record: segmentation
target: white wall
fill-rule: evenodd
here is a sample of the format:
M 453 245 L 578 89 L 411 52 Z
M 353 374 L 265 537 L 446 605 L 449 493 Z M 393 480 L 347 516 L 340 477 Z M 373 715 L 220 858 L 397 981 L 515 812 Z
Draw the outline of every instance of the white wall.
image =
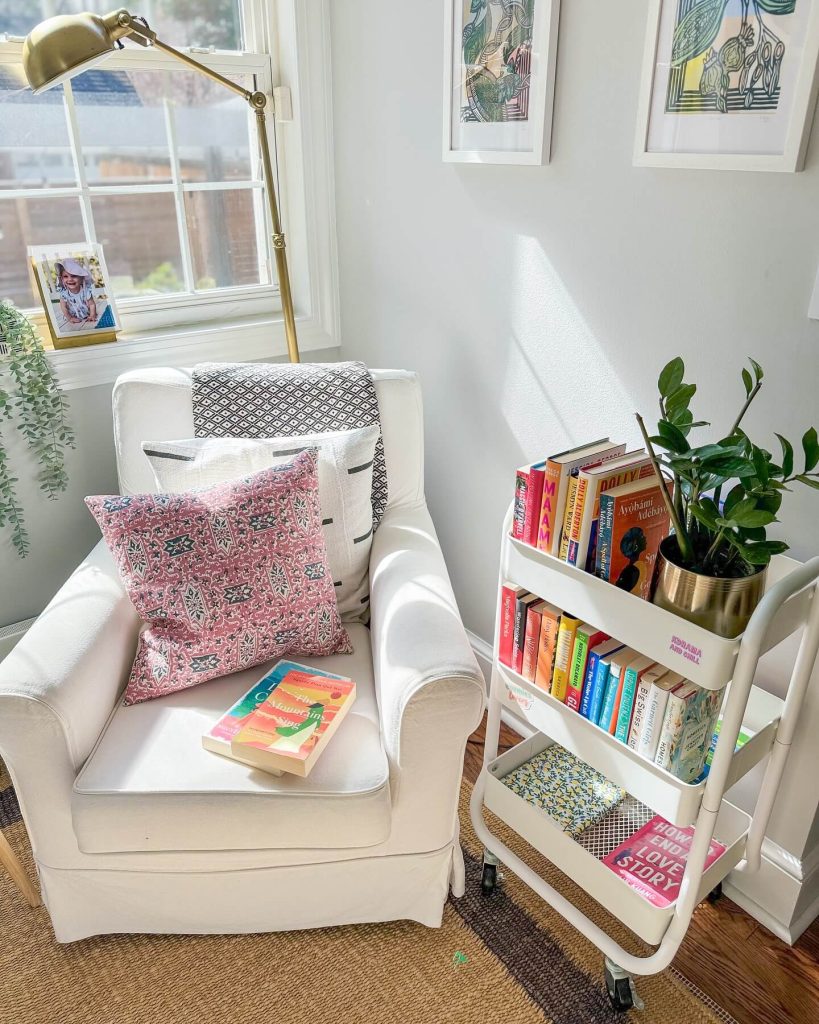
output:
M 808 424 L 819 422 L 819 323 L 805 317 L 819 258 L 819 132 L 812 142 L 805 173 L 791 175 L 636 169 L 631 160 L 648 0 L 609 4 L 596 0 L 564 0 L 561 19 L 551 166 L 533 168 L 448 165 L 441 161 L 443 6 L 440 0 L 418 0 L 410 6 L 374 0 L 332 0 L 337 200 L 344 355 L 376 365 L 415 368 L 423 375 L 427 430 L 427 489 L 465 621 L 480 637 L 492 638 L 499 528 L 512 492 L 515 465 L 602 435 L 637 441 L 632 412 L 654 413 L 656 373 L 669 358 L 681 353 L 701 391 L 694 408 L 720 430 L 728 428 L 742 393 L 738 368 L 749 353 L 766 369 L 766 385 L 745 425 L 775 447 L 774 429 L 797 441 Z M 802 490 L 786 497 L 782 528 L 797 558 L 819 551 L 819 494 Z

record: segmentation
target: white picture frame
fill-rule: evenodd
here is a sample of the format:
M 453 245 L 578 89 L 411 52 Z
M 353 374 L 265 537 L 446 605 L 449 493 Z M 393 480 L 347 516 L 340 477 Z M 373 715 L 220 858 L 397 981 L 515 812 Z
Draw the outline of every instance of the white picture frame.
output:
M 796 0 L 795 11 L 785 17 L 800 16 L 792 35 L 791 51 L 796 46 L 790 66 L 785 65 L 790 52 L 786 44 L 771 93 L 762 97 L 772 108 L 756 111 L 752 78 L 758 74 L 763 84 L 772 63 L 753 62 L 757 38 L 770 39 L 774 54 L 779 41 L 768 25 L 778 20 L 753 0 L 724 0 L 723 16 L 714 43 L 691 61 L 703 61 L 698 90 L 715 106 L 712 110 L 669 110 L 673 38 L 683 5 L 693 0 L 650 0 L 633 161 L 636 166 L 698 169 L 794 172 L 803 169 L 819 84 L 819 0 Z M 694 91 L 681 83 L 676 103 L 701 103 Z M 748 7 L 750 35 L 742 20 L 728 24 L 734 9 Z M 730 52 L 724 51 L 719 39 L 732 31 Z M 688 61 L 677 74 L 687 83 Z M 742 77 L 746 59 L 752 68 Z M 706 80 L 708 64 L 713 68 Z M 673 136 L 673 143 L 662 142 Z
M 515 46 L 522 30 L 519 19 L 525 4 L 513 5 L 512 12 L 513 22 L 507 31 L 503 29 L 501 4 L 495 0 L 445 0 L 443 119 L 442 157 L 445 162 L 532 165 L 548 163 L 551 155 L 551 135 L 559 20 L 560 0 L 528 0 L 532 10 L 531 40 Z M 499 39 L 498 45 L 482 63 L 484 75 L 499 78 L 517 75 L 517 93 L 501 104 L 481 105 L 471 87 L 468 100 L 463 48 L 464 26 L 487 19 L 483 29 L 489 40 Z M 498 105 L 504 107 L 502 119 L 480 118 L 482 112 L 496 113 Z M 503 56 L 506 45 L 512 45 L 511 60 L 508 64 Z M 498 77 L 493 74 L 493 69 L 502 65 L 504 69 Z M 462 121 L 462 113 L 468 106 L 471 115 Z

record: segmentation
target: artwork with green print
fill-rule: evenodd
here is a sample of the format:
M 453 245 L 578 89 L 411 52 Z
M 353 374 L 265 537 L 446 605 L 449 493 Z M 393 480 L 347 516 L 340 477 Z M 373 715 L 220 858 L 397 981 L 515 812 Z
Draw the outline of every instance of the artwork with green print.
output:
M 798 0 L 673 0 L 677 7 L 673 36 L 665 112 L 683 114 L 715 111 L 724 114 L 734 114 L 752 110 L 757 112 L 778 110 L 784 68 L 789 56 L 788 33 L 789 16 L 795 12 Z
M 463 68 L 461 100 L 461 121 L 466 122 L 493 122 L 528 121 L 535 0 L 462 0 L 463 12 L 461 45 Z

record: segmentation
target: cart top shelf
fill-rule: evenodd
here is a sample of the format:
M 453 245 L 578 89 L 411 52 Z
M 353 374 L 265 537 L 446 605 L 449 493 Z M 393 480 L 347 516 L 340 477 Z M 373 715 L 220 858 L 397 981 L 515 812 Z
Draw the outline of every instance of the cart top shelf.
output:
M 502 559 L 503 575 L 508 579 L 580 618 L 705 688 L 720 690 L 732 677 L 742 638 L 726 639 L 622 590 L 605 581 L 506 535 Z M 813 589 L 807 587 L 788 599 L 780 606 L 766 635 L 764 650 L 772 648 L 805 624 Z M 768 589 L 800 564 L 784 556 L 775 556 L 770 565 L 767 583 Z

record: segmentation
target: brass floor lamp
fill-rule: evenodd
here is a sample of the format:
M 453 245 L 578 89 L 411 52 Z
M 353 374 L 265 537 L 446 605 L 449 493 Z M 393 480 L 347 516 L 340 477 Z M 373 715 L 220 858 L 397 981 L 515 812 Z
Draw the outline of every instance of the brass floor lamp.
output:
M 265 124 L 268 97 L 261 91 L 249 91 L 160 40 L 143 19 L 121 9 L 103 16 L 89 13 L 52 17 L 37 25 L 26 38 L 23 51 L 23 65 L 29 85 L 35 93 L 40 93 L 96 65 L 122 45 L 122 39 L 128 37 L 140 45 L 164 51 L 194 70 L 198 71 L 244 98 L 256 115 L 256 125 L 262 157 L 263 170 L 272 223 L 272 244 L 276 261 L 289 359 L 299 363 L 299 352 L 285 244 L 275 188 L 275 181 Z

